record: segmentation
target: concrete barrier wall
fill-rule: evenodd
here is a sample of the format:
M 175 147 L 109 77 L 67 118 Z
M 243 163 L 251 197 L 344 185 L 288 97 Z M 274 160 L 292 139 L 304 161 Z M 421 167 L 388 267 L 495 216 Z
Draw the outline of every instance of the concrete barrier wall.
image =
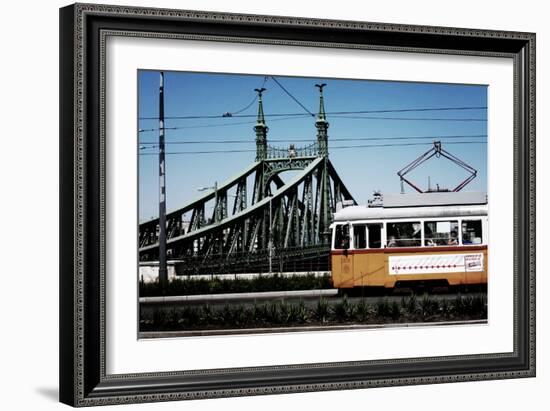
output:
M 220 274 L 184 276 L 177 276 L 175 267 L 176 262 L 167 261 L 168 276 L 168 280 L 171 281 L 177 278 L 182 280 L 193 279 L 193 280 L 200 279 L 211 280 L 215 278 L 222 279 L 251 279 L 259 277 L 267 277 L 277 275 L 284 277 L 289 277 L 313 275 L 316 277 L 324 277 L 331 273 L 327 271 L 303 272 L 273 273 L 254 273 L 232 274 Z M 157 282 L 158 278 L 158 262 L 141 262 L 139 265 L 139 280 L 147 283 Z

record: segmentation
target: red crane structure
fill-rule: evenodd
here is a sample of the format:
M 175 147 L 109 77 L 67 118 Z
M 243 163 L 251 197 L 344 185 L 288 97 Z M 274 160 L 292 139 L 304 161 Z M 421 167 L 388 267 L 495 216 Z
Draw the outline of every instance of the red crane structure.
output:
M 396 173 L 399 175 L 401 182 L 401 192 L 404 193 L 404 187 L 403 183 L 405 182 L 419 193 L 429 192 L 433 190 L 424 191 L 405 177 L 405 175 L 409 173 L 423 163 L 424 163 L 434 156 L 438 158 L 442 156 L 456 164 L 463 169 L 468 172 L 469 175 L 452 190 L 444 190 L 447 191 L 457 192 L 461 190 L 477 176 L 477 170 L 472 167 L 457 157 L 442 148 L 442 145 L 440 141 L 433 141 L 433 147 L 403 168 Z

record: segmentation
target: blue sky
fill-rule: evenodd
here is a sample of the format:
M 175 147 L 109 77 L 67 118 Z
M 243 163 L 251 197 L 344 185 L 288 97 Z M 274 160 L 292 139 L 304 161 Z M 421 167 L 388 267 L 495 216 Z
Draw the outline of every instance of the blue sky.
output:
M 487 109 L 336 114 L 342 112 L 438 108 L 487 107 L 487 87 L 482 85 L 454 85 L 448 84 L 307 78 L 273 76 L 311 112 L 316 113 L 320 102 L 316 83 L 327 83 L 324 91 L 326 112 L 329 123 L 329 157 L 343 181 L 358 202 L 363 203 L 370 199 L 374 190 L 392 194 L 401 191 L 397 171 L 429 149 L 435 140 L 441 140 L 445 149 L 478 170 L 478 176 L 464 190 L 487 191 Z M 172 119 L 168 117 L 215 116 L 240 111 L 255 99 L 254 88 L 265 87 L 264 102 L 269 144 L 287 148 L 292 141 L 299 147 L 316 138 L 315 120 L 283 91 L 271 77 L 253 75 L 165 72 L 166 153 L 187 152 L 187 154 L 166 154 L 167 211 L 178 208 L 199 195 L 198 189 L 220 183 L 241 171 L 254 161 L 255 152 L 227 152 L 255 150 L 255 135 L 253 129 L 257 107 L 256 100 L 248 109 L 228 118 Z M 139 149 L 139 221 L 158 216 L 158 153 L 158 148 L 153 145 L 158 139 L 158 103 L 159 71 L 140 71 L 138 75 L 138 110 L 139 146 L 148 148 Z M 408 176 L 420 187 L 427 188 L 429 177 L 433 186 L 453 188 L 467 176 L 466 172 L 443 158 L 433 158 Z M 304 116 L 270 116 L 270 114 L 296 114 Z M 399 145 L 382 147 L 359 147 L 384 144 Z M 200 151 L 218 151 L 206 154 L 189 153 Z M 236 144 L 230 140 L 246 140 Z

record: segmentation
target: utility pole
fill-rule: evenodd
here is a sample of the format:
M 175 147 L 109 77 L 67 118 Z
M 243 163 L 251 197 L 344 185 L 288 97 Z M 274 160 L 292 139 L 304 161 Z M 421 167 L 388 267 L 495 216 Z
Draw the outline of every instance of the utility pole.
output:
M 168 281 L 166 247 L 166 205 L 165 168 L 165 143 L 164 110 L 164 72 L 160 72 L 159 105 L 159 282 L 164 295 Z
M 272 200 L 273 196 L 270 192 L 269 197 L 269 239 L 268 246 L 269 268 L 269 274 L 272 274 L 272 270 L 273 250 L 273 234 L 272 213 Z

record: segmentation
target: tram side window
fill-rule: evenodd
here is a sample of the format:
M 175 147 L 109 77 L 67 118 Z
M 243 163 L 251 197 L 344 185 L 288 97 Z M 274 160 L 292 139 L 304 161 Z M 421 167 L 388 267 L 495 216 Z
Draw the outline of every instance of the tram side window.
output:
M 481 220 L 468 220 L 466 221 L 462 221 L 462 241 L 464 245 L 477 244 L 482 244 L 482 224 Z
M 421 246 L 421 222 L 400 222 L 398 223 L 387 223 L 387 247 L 406 247 Z
M 455 221 L 429 221 L 425 222 L 424 231 L 424 240 L 426 246 L 441 246 L 458 245 L 458 221 L 454 220 Z
M 368 229 L 368 243 L 369 248 L 381 248 L 381 236 L 382 224 L 369 224 L 367 225 Z
M 366 242 L 366 226 L 363 224 L 354 224 L 353 227 L 354 238 L 354 242 L 353 244 L 355 249 L 365 249 L 367 245 Z
M 337 225 L 335 229 L 335 241 L 334 248 L 337 249 L 348 249 L 349 247 L 350 236 L 349 235 L 349 226 L 347 225 Z

